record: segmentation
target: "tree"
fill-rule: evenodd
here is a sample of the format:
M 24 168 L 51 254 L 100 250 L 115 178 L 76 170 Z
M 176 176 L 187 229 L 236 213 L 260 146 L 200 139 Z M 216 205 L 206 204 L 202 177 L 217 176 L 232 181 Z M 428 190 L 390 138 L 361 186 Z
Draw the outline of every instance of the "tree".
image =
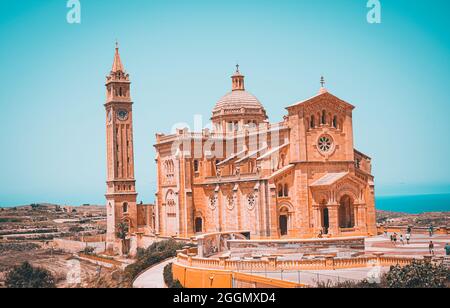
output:
M 5 284 L 7 288 L 55 288 L 56 286 L 55 279 L 51 273 L 45 269 L 33 267 L 30 263 L 25 262 L 19 266 L 14 267 L 11 271 L 9 271 L 6 277 Z
M 116 235 L 121 241 L 122 243 L 122 252 L 125 254 L 127 254 L 129 250 L 127 240 L 129 229 L 129 225 L 125 222 L 120 222 L 116 227 L 117 230 Z

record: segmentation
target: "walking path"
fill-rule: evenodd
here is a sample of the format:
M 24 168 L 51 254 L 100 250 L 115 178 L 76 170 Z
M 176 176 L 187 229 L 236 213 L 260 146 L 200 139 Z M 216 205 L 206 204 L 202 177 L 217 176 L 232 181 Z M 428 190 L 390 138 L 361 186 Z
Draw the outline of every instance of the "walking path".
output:
M 138 277 L 133 284 L 133 288 L 166 288 L 163 275 L 164 268 L 168 263 L 172 263 L 177 259 L 172 259 L 163 262 L 150 268 L 140 275 Z

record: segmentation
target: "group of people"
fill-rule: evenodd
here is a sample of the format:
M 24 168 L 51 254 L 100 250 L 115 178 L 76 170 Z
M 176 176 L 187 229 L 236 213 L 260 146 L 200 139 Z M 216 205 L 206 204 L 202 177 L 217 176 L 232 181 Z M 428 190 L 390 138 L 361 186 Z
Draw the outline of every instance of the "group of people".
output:
M 409 245 L 411 241 L 412 228 L 408 226 L 407 231 L 405 237 L 400 233 L 401 234 L 395 233 L 391 234 L 390 237 L 391 242 L 395 247 L 397 244 L 397 242 L 399 242 L 403 245 L 405 245 L 405 241 L 406 239 L 406 244 Z M 430 241 L 428 246 L 430 255 L 435 255 L 435 245 L 433 241 Z M 450 256 L 450 244 L 448 243 L 447 243 L 444 249 L 445 249 L 446 256 Z M 428 230 L 430 238 L 434 236 L 434 228 L 431 224 Z M 385 236 L 388 237 L 388 232 L 386 228 L 385 231 Z
M 397 242 L 399 242 L 403 245 L 405 245 L 405 241 L 406 239 L 406 244 L 409 245 L 411 240 L 411 233 L 407 233 L 404 238 L 403 234 L 399 234 L 395 233 L 390 236 L 391 243 L 394 243 L 392 244 L 397 245 Z
M 408 226 L 407 231 L 405 237 L 400 233 L 401 234 L 395 233 L 391 234 L 390 237 L 391 242 L 395 247 L 397 244 L 397 242 L 399 242 L 403 245 L 405 245 L 405 241 L 406 239 L 406 244 L 409 245 L 411 240 L 412 228 Z M 386 228 L 384 233 L 385 233 L 386 238 L 388 235 L 388 231 Z

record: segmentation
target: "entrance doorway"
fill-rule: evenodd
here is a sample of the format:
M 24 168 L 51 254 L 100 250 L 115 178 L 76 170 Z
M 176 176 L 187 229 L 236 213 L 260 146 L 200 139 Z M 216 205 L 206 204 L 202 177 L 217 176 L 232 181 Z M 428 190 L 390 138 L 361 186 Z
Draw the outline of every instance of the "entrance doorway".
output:
M 202 233 L 203 231 L 202 217 L 201 219 L 200 217 L 195 219 L 195 232 L 198 233 Z
M 330 228 L 329 219 L 329 212 L 328 208 L 324 208 L 323 211 L 323 219 L 322 223 L 323 231 L 324 234 L 328 234 L 329 232 L 329 226 Z
M 281 236 L 287 236 L 288 234 L 288 216 L 286 215 L 280 215 L 279 220 L 280 230 Z

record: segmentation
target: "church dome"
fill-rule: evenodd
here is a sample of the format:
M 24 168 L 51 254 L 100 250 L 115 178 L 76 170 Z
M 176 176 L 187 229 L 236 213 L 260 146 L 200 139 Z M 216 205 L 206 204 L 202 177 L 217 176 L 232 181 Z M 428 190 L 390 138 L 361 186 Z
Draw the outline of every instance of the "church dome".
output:
M 213 110 L 213 113 L 220 112 L 223 110 L 231 111 L 244 108 L 247 109 L 264 109 L 263 105 L 259 101 L 255 96 L 248 92 L 244 90 L 234 91 L 228 93 L 219 100 Z
M 237 71 L 232 77 L 232 91 L 223 96 L 216 104 L 212 113 L 213 114 L 212 118 L 223 117 L 233 117 L 238 116 L 255 117 L 261 121 L 267 118 L 265 109 L 259 100 L 252 94 L 245 90 L 244 81 L 244 76 L 239 71 L 239 66 L 237 66 Z

